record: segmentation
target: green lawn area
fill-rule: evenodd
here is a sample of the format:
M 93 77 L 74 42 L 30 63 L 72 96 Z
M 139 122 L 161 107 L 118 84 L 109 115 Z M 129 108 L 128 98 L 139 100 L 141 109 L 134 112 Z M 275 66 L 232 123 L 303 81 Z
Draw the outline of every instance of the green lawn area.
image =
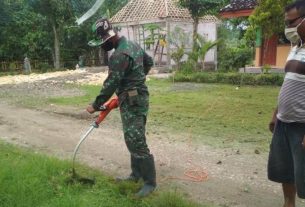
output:
M 96 177 L 96 184 L 92 186 L 88 186 L 79 184 L 67 184 L 67 181 L 70 177 L 69 171 L 71 167 L 71 163 L 67 161 L 63 161 L 36 153 L 30 152 L 30 150 L 17 148 L 11 145 L 0 142 L 0 206 L 3 207 L 201 207 L 205 207 L 203 205 L 194 204 L 184 198 L 179 194 L 171 192 L 157 192 L 152 196 L 143 200 L 135 199 L 132 194 L 138 190 L 139 185 L 127 183 L 120 184 L 116 184 L 113 179 L 103 175 L 99 172 L 84 166 L 78 166 L 78 173 Z M 212 205 L 204 205 L 207 207 L 212 207 Z
M 240 145 L 247 147 L 263 150 L 267 150 L 269 145 L 271 134 L 268 130 L 268 124 L 272 115 L 273 110 L 276 106 L 279 87 L 262 86 L 258 87 L 244 86 L 238 88 L 232 85 L 212 84 L 187 84 L 179 83 L 173 84 L 166 82 L 157 82 L 151 81 L 150 86 L 152 92 L 151 99 L 151 112 L 150 120 L 155 124 L 162 126 L 168 126 L 176 131 L 185 132 L 193 135 L 196 139 L 203 143 L 218 147 L 236 147 Z
M 265 86 L 243 86 L 237 89 L 234 85 L 212 84 L 178 83 L 173 83 L 167 80 L 155 80 L 153 79 L 147 82 L 150 90 L 150 113 L 148 119 L 148 130 L 155 130 L 156 126 L 177 133 L 185 133 L 185 136 L 191 136 L 196 141 L 216 147 L 243 147 L 250 150 L 257 149 L 263 151 L 268 150 L 268 146 L 271 138 L 271 134 L 268 130 L 268 125 L 274 109 L 276 105 L 279 87 Z M 81 97 L 65 98 L 54 98 L 49 100 L 51 103 L 67 105 L 86 106 L 88 102 L 92 101 L 98 93 L 101 87 L 96 86 L 81 86 L 81 89 L 85 90 L 87 95 Z

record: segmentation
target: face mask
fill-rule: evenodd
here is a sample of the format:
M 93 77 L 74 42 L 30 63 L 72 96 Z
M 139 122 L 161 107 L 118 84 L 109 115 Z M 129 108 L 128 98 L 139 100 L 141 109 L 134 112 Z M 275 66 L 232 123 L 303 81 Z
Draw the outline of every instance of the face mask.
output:
M 106 51 L 112 51 L 110 50 L 114 49 L 114 44 L 110 41 L 106 41 L 101 47 Z
M 297 44 L 301 39 L 299 35 L 297 30 L 300 25 L 302 24 L 305 19 L 303 19 L 296 27 L 290 28 L 285 28 L 285 35 L 288 40 L 293 44 Z
M 298 42 L 300 39 L 300 37 L 297 31 L 297 27 L 293 27 L 295 28 L 285 28 L 285 35 L 287 39 L 288 40 L 293 44 L 299 43 Z

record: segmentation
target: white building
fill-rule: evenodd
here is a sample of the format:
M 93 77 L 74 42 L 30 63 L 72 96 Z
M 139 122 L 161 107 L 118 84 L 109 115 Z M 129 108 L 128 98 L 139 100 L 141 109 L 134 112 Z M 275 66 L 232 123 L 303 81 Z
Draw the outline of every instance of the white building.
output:
M 110 20 L 114 26 L 118 28 L 119 34 L 124 36 L 129 40 L 137 42 L 149 54 L 154 57 L 156 65 L 165 65 L 170 66 L 174 64 L 174 63 L 170 56 L 171 52 L 175 50 L 175 46 L 167 43 L 169 43 L 169 36 L 174 30 L 176 26 L 184 30 L 184 32 L 188 34 L 189 38 L 189 43 L 186 50 L 191 52 L 193 32 L 193 21 L 188 10 L 183 8 L 180 8 L 175 0 L 132 0 L 115 15 Z M 208 41 L 215 41 L 217 38 L 217 23 L 220 21 L 214 16 L 206 16 L 201 19 L 198 28 L 198 33 L 204 36 Z M 217 49 L 213 48 L 206 54 L 205 62 L 215 65 L 217 64 Z M 159 40 L 163 38 L 163 36 L 165 41 Z M 161 43 L 164 47 L 157 43 Z M 188 57 L 184 57 L 185 60 Z

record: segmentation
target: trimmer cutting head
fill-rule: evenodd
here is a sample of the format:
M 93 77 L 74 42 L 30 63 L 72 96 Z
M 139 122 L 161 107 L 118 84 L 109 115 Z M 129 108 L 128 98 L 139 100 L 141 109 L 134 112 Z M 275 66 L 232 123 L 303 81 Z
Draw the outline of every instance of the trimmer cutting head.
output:
M 70 178 L 66 180 L 67 184 L 77 184 L 77 183 L 85 185 L 90 185 L 90 186 L 95 184 L 95 178 L 91 178 L 83 177 L 76 173 L 75 169 L 73 168 L 71 172 L 72 175 L 68 177 Z

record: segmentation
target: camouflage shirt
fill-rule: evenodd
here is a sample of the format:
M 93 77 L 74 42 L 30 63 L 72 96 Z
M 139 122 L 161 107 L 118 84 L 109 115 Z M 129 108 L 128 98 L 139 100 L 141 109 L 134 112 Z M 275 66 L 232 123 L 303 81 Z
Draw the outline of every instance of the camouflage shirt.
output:
M 153 61 L 151 57 L 137 44 L 130 41 L 127 41 L 125 37 L 121 37 L 119 40 L 118 45 L 114 52 L 110 58 L 109 65 L 108 78 L 104 81 L 103 86 L 99 94 L 93 104 L 93 106 L 96 110 L 108 100 L 112 96 L 114 92 L 118 95 L 125 91 L 136 88 L 140 91 L 144 92 L 148 92 L 147 87 L 145 84 L 146 76 L 153 65 Z

